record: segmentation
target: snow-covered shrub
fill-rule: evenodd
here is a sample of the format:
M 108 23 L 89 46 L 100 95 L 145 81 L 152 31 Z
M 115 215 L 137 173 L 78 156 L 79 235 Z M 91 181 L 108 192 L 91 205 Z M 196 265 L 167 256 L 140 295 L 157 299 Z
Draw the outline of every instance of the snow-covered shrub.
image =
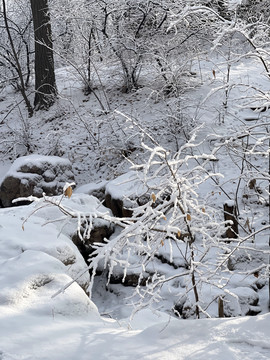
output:
M 82 241 L 91 236 L 94 221 L 105 220 L 115 224 L 119 230 L 103 243 L 96 244 L 89 266 L 92 274 L 92 285 L 97 271 L 103 268 L 109 270 L 108 277 L 108 283 L 115 271 L 121 274 L 123 283 L 127 275 L 131 273 L 138 275 L 138 283 L 137 290 L 143 302 L 150 296 L 150 302 L 158 301 L 159 291 L 164 284 L 174 282 L 184 276 L 188 275 L 187 292 L 193 292 L 196 313 L 198 317 L 200 312 L 198 282 L 202 276 L 200 266 L 204 267 L 203 262 L 211 248 L 217 246 L 223 227 L 219 226 L 214 212 L 204 199 L 200 199 L 197 193 L 198 188 L 211 176 L 205 169 L 206 164 L 215 158 L 213 154 L 197 156 L 192 156 L 190 150 L 195 144 L 195 133 L 188 143 L 181 147 L 177 153 L 170 153 L 160 146 L 155 144 L 151 147 L 145 144 L 141 144 L 149 154 L 148 160 L 145 164 L 133 165 L 133 176 L 137 177 L 140 188 L 140 193 L 144 193 L 145 200 L 139 205 L 135 200 L 131 217 L 122 218 L 112 216 L 109 211 L 103 211 L 101 204 L 92 208 L 82 210 L 73 208 L 75 204 L 68 205 L 62 198 L 56 199 L 44 196 L 43 200 L 38 199 L 38 206 L 43 207 L 44 202 L 58 208 L 68 220 L 77 219 L 77 228 Z M 170 263 L 175 263 L 178 270 L 177 274 L 166 276 L 157 269 L 155 264 L 158 258 L 165 259 Z M 70 187 L 66 185 L 63 193 L 71 197 Z M 82 222 L 85 226 L 84 234 L 80 233 Z M 145 289 L 140 287 L 143 278 L 146 285 Z M 134 193 L 138 192 L 135 181 L 134 184 Z M 51 221 L 55 222 L 55 215 Z M 192 163 L 192 168 L 187 164 Z
M 97 270 L 102 267 L 109 269 L 108 282 L 115 271 L 119 274 L 119 269 L 122 268 L 122 282 L 131 271 L 138 274 L 138 280 L 137 293 L 143 303 L 153 303 L 159 299 L 159 290 L 167 283 L 171 284 L 183 277 L 188 278 L 185 292 L 193 294 L 196 314 L 199 318 L 200 310 L 198 283 L 203 282 L 203 277 L 206 273 L 211 271 L 207 264 L 208 253 L 217 247 L 224 228 L 217 221 L 214 209 L 210 207 L 204 199 L 200 198 L 197 192 L 199 187 L 211 176 L 205 169 L 206 164 L 215 158 L 213 154 L 197 156 L 190 155 L 190 150 L 195 144 L 195 134 L 188 143 L 181 147 L 177 153 L 171 154 L 162 147 L 143 145 L 149 153 L 149 160 L 144 164 L 134 165 L 132 170 L 137 171 L 137 178 L 139 186 L 143 185 L 149 200 L 142 204 L 132 207 L 132 216 L 127 218 L 109 218 L 122 230 L 117 232 L 106 243 L 97 245 L 90 264 L 93 280 Z M 177 274 L 163 275 L 156 266 L 157 258 L 162 256 L 172 263 L 176 262 Z M 147 286 L 141 288 L 141 282 L 148 275 Z M 165 255 L 161 253 L 166 248 Z M 188 166 L 191 162 L 194 166 Z M 176 259 L 182 257 L 181 261 Z M 134 189 L 134 194 L 138 190 Z
M 65 215 L 61 218 L 66 223 L 71 220 L 77 229 L 82 242 L 91 237 L 94 222 L 105 221 L 115 225 L 115 232 L 102 242 L 90 245 L 94 248 L 88 267 L 91 273 L 90 294 L 96 275 L 103 271 L 107 274 L 107 281 L 118 282 L 135 285 L 134 300 L 137 309 L 147 306 L 155 307 L 163 297 L 170 298 L 173 306 L 175 304 L 174 312 L 184 317 L 217 316 L 218 305 L 224 301 L 224 315 L 237 315 L 229 310 L 233 306 L 229 302 L 236 302 L 242 314 L 258 312 L 257 303 L 251 301 L 248 306 L 242 306 L 244 302 L 242 295 L 236 294 L 234 288 L 240 284 L 246 288 L 258 289 L 258 279 L 254 275 L 255 270 L 247 270 L 237 279 L 232 279 L 232 270 L 231 265 L 240 248 L 250 252 L 255 234 L 261 231 L 244 233 L 242 227 L 237 239 L 224 239 L 225 225 L 222 207 L 216 206 L 213 188 L 217 192 L 221 191 L 217 179 L 222 175 L 209 171 L 209 164 L 216 159 L 216 154 L 224 144 L 221 140 L 218 147 L 213 149 L 210 154 L 200 153 L 199 149 L 204 148 L 196 140 L 196 132 L 193 133 L 189 141 L 180 147 L 178 152 L 170 152 L 158 144 L 155 139 L 145 133 L 145 141 L 141 144 L 148 156 L 145 162 L 132 165 L 131 172 L 106 185 L 108 193 L 116 198 L 125 194 L 125 206 L 131 210 L 128 216 L 114 216 L 97 201 L 94 208 L 78 208 L 76 204 L 69 199 L 44 197 L 39 203 L 40 207 L 51 205 Z M 68 187 L 65 187 L 64 192 L 68 197 L 73 196 Z M 257 273 L 268 267 L 264 263 L 257 268 Z M 143 196 L 143 201 L 138 201 L 138 197 Z M 82 222 L 85 232 L 81 233 Z M 54 217 L 46 222 L 56 221 Z M 242 269 L 235 269 L 240 274 Z M 262 250 L 254 248 L 254 252 Z

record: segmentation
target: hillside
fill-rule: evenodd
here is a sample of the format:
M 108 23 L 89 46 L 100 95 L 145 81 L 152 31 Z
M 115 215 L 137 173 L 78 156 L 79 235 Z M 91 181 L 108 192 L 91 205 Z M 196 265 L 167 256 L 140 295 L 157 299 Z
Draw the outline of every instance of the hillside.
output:
M 20 166 L 31 159 L 38 169 L 43 158 L 55 163 L 71 164 L 76 184 L 64 184 L 63 194 L 30 199 L 32 204 L 0 208 L 0 360 L 31 359 L 215 359 L 268 359 L 270 355 L 269 297 L 269 98 L 268 47 L 254 49 L 239 30 L 230 38 L 226 38 L 230 23 L 226 35 L 221 28 L 217 39 L 210 44 L 203 33 L 200 51 L 191 40 L 186 46 L 186 58 L 179 52 L 170 65 L 171 71 L 157 73 L 149 56 L 140 69 L 138 85 L 128 92 L 123 89 L 123 77 L 116 58 L 107 58 L 99 62 L 92 79 L 95 85 L 89 93 L 85 91 L 79 67 L 56 56 L 56 79 L 58 94 L 56 101 L 49 109 L 36 111 L 29 118 L 20 94 L 12 84 L 2 87 L 0 95 L 0 177 L 2 182 L 9 174 L 16 174 Z M 164 85 L 164 75 L 172 74 L 172 88 Z M 34 80 L 31 76 L 29 88 L 30 100 L 34 99 Z M 53 178 L 58 190 L 62 174 Z

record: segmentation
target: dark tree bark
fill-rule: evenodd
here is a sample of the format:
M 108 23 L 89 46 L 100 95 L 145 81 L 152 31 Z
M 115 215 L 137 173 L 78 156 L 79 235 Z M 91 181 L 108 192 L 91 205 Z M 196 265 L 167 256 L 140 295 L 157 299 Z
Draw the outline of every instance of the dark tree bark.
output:
M 53 48 L 51 26 L 48 5 L 48 0 L 30 0 L 32 12 L 35 38 L 35 88 L 36 92 L 34 102 L 35 109 L 47 109 L 54 103 L 57 93 L 54 68 Z
M 230 204 L 225 203 L 223 207 L 224 209 L 224 217 L 225 221 L 232 221 L 232 225 L 228 226 L 227 225 L 226 236 L 228 238 L 238 238 L 238 233 L 239 235 L 238 228 L 237 213 L 237 209 L 235 205 L 230 203 Z

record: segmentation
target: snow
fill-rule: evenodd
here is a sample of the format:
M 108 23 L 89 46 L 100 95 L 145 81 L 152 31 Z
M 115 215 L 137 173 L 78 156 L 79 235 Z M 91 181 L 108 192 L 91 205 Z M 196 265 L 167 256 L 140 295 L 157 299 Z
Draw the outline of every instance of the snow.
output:
M 104 180 L 98 183 L 91 183 L 85 184 L 80 186 L 75 189 L 74 193 L 82 193 L 91 195 L 94 191 L 95 192 L 99 191 L 106 187 L 105 186 L 109 182 Z
M 140 195 L 144 194 L 146 190 L 146 186 L 144 185 L 137 172 L 133 171 L 129 171 L 129 172 L 124 174 L 109 182 L 106 187 L 106 193 L 110 194 L 113 198 L 117 199 L 121 199 L 125 197 L 129 197 L 133 195 L 135 191 L 135 195 L 139 197 Z
M 38 166 L 36 167 L 41 168 L 49 164 L 54 167 L 59 166 L 70 166 L 71 164 L 69 160 L 64 158 L 62 158 L 55 156 L 49 156 L 34 154 L 30 154 L 32 155 L 24 156 L 20 157 L 14 161 L 7 173 L 6 176 L 15 176 L 19 177 L 20 175 L 21 170 L 25 165 L 29 168 L 33 167 L 33 165 Z M 21 176 L 25 176 L 24 172 Z
M 75 276 L 84 268 L 80 255 L 70 239 L 59 233 L 57 224 L 48 224 L 43 228 L 44 217 L 49 216 L 54 209 L 44 209 L 32 215 L 21 229 L 23 219 L 31 213 L 36 205 L 32 204 L 28 206 L 1 210 L 0 248 L 0 360 L 26 359 L 31 360 L 63 359 L 67 360 L 100 359 L 176 359 L 192 359 L 209 360 L 218 358 L 222 360 L 268 359 L 270 355 L 270 314 L 259 315 L 255 317 L 240 317 L 224 319 L 180 320 L 158 310 L 153 313 L 150 309 L 140 310 L 131 321 L 125 317 L 118 321 L 99 315 L 97 308 L 77 283 L 74 283 L 62 293 L 54 297 L 55 293 L 70 281 L 71 267 L 75 266 Z M 238 287 L 235 291 L 242 295 L 248 289 Z M 78 205 L 81 195 L 78 194 L 73 203 Z M 248 297 L 254 295 L 250 290 Z M 86 199 L 84 205 L 88 203 Z
M 227 114 L 222 118 L 222 106 L 227 68 L 226 60 L 210 52 L 206 58 L 192 64 L 192 69 L 201 76 L 181 99 L 180 114 L 186 121 L 184 128 L 190 130 L 187 123 L 191 118 L 200 128 L 198 135 L 199 151 L 208 155 L 207 169 L 213 176 L 198 186 L 200 198 L 222 219 L 223 204 L 235 205 L 235 192 L 240 176 L 241 180 L 237 200 L 241 214 L 242 232 L 248 238 L 245 249 L 233 252 L 230 269 L 225 269 L 221 279 L 214 277 L 211 283 L 206 274 L 200 286 L 202 302 L 211 303 L 207 311 L 212 317 L 217 315 L 217 297 L 222 296 L 226 310 L 233 318 L 180 319 L 173 315 L 172 308 L 176 303 L 195 303 L 184 276 L 162 286 L 160 304 L 139 309 L 132 318 L 133 290 L 120 284 L 107 284 L 106 274 L 96 276 L 91 301 L 87 295 L 90 278 L 86 263 L 71 239 L 77 228 L 77 219 L 68 221 L 57 206 L 48 206 L 41 201 L 22 207 L 0 209 L 0 360 L 83 360 L 100 359 L 135 360 L 139 359 L 212 360 L 262 360 L 270 358 L 270 339 L 267 266 L 269 253 L 268 235 L 267 177 L 257 180 L 256 189 L 250 189 L 247 185 L 253 173 L 239 175 L 239 142 L 233 141 L 233 152 L 228 151 L 233 136 L 246 133 L 246 127 L 262 122 L 258 131 L 265 135 L 269 114 L 251 110 L 268 99 L 255 97 L 257 87 L 267 93 L 269 83 L 258 60 L 242 57 L 240 61 L 232 62 L 230 80 L 233 85 L 230 90 Z M 56 165 L 72 163 L 76 176 L 76 188 L 70 199 L 60 197 L 50 198 L 56 205 L 60 204 L 74 215 L 86 215 L 99 225 L 110 225 L 111 212 L 92 194 L 106 193 L 117 199 L 143 195 L 146 191 L 155 187 L 157 179 L 145 183 L 145 173 L 134 170 L 134 162 L 147 166 L 147 159 L 141 141 L 143 137 L 146 145 L 150 137 L 170 151 L 174 151 L 186 142 L 182 127 L 171 121 L 170 112 L 175 113 L 173 99 L 166 101 L 153 98 L 152 90 L 145 86 L 130 94 L 120 94 L 114 89 L 107 94 L 112 109 L 118 110 L 108 116 L 100 110 L 94 96 L 84 97 L 74 68 L 63 67 L 56 70 L 59 95 L 57 102 L 48 112 L 38 112 L 28 121 L 29 139 L 22 138 L 23 123 L 18 120 L 25 109 L 12 112 L 6 123 L 0 124 L 3 140 L 0 144 L 1 157 L 0 178 L 17 173 L 21 166 L 32 164 L 42 166 L 47 158 Z M 176 244 L 168 241 L 159 247 L 158 254 L 166 263 L 155 257 L 147 269 L 172 277 L 185 271 L 185 243 L 176 250 Z M 268 170 L 268 157 L 264 154 L 260 158 L 255 136 L 249 144 L 256 165 L 265 176 Z M 3 91 L 0 106 L 1 113 L 4 117 L 15 98 L 21 100 L 11 87 Z M 104 85 L 115 73 L 115 65 L 100 64 Z M 204 257 L 212 271 L 217 257 L 216 247 L 212 247 Z M 129 264 L 139 268 L 138 257 L 130 255 Z M 258 316 L 244 316 L 248 310 L 261 311 Z M 214 160 L 209 154 L 214 146 L 218 147 Z M 232 248 L 233 242 L 224 245 L 228 255 Z M 176 270 L 170 263 L 172 250 L 174 264 L 182 268 Z M 114 240 L 121 230 L 116 229 L 110 240 Z M 259 280 L 253 268 L 262 270 Z M 230 0 L 233 9 L 240 0 Z M 29 144 L 34 155 L 21 156 L 28 153 Z M 144 135 L 136 125 L 136 120 L 145 131 Z M 249 239 L 250 229 L 258 233 Z M 193 161 L 190 172 L 198 165 Z M 52 174 L 47 170 L 45 174 L 49 179 Z M 61 160 L 52 154 L 63 156 Z M 263 225 L 266 231 L 259 232 Z M 213 66 L 216 76 L 212 77 Z M 122 271 L 118 265 L 115 270 Z M 188 161 L 183 166 L 189 167 Z
M 143 330 L 130 330 L 121 326 L 115 321 L 96 318 L 90 314 L 83 317 L 68 318 L 60 315 L 40 316 L 26 315 L 22 313 L 6 315 L 1 313 L 1 324 L 0 353 L 3 360 L 27 359 L 32 360 L 40 359 L 75 360 L 97 359 L 105 360 L 110 359 L 114 360 L 118 359 L 127 360 L 147 359 L 194 360 L 212 360 L 216 359 L 225 360 L 231 359 L 236 360 L 249 359 L 247 360 L 269 359 L 270 349 L 269 314 L 245 318 L 201 320 L 182 321 L 170 319 L 149 326 Z M 144 321 L 149 321 L 153 316 L 146 312 L 143 315 Z

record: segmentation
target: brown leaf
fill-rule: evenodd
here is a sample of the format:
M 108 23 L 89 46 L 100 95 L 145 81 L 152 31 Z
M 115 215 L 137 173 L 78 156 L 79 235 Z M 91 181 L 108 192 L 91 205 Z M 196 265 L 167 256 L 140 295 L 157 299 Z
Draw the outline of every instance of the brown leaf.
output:
M 191 221 L 191 215 L 188 213 L 186 216 L 187 221 Z
M 151 197 L 154 204 L 156 201 L 156 196 L 153 192 L 151 195 Z
M 69 198 L 70 198 L 72 194 L 72 189 L 70 185 L 69 188 L 68 186 L 64 193 L 64 195 L 68 197 Z
M 253 180 L 250 180 L 248 185 L 250 189 L 255 189 L 256 181 L 256 179 L 251 179 Z

